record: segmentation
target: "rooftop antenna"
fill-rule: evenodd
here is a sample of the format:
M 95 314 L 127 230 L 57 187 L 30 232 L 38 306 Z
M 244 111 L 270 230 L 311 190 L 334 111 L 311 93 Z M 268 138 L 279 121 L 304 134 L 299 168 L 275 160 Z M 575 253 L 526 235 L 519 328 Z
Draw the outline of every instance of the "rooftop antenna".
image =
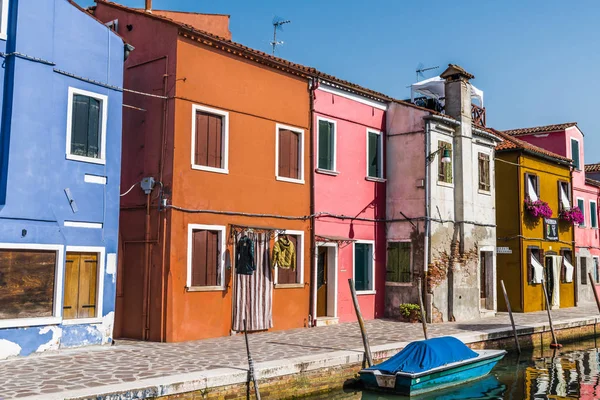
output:
M 277 46 L 279 45 L 283 45 L 285 43 L 282 41 L 277 41 L 277 31 L 283 31 L 283 25 L 291 23 L 291 20 L 283 20 L 283 19 L 279 17 L 275 17 L 272 22 L 272 24 L 274 28 L 273 41 L 271 41 L 272 49 L 272 54 L 275 55 L 275 51 Z
M 423 67 L 425 66 L 421 63 L 419 63 L 416 70 L 416 79 L 417 83 L 420 79 L 421 78 L 425 78 L 424 74 L 422 73 L 431 70 L 438 69 L 439 67 L 440 66 L 428 67 Z

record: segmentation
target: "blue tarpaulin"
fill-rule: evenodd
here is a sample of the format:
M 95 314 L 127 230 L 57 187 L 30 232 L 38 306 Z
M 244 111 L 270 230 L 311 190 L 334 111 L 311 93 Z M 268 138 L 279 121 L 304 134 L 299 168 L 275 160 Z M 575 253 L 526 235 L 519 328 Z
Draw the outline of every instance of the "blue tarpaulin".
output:
M 479 355 L 459 340 L 453 337 L 441 337 L 427 340 L 412 342 L 400 352 L 386 361 L 368 368 L 368 370 L 378 370 L 386 374 L 394 374 L 398 372 L 413 373 L 418 373 L 442 366 L 451 363 L 466 360 L 477 357 Z

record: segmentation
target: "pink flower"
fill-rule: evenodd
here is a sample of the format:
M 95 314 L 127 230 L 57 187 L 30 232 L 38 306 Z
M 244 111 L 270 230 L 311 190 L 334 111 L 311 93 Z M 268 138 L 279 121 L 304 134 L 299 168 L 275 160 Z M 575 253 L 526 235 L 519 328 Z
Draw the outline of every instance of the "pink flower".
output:
M 547 203 L 541 200 L 531 201 L 528 197 L 525 201 L 525 208 L 530 215 L 537 218 L 539 217 L 550 218 L 552 217 L 553 212 Z
M 581 225 L 584 221 L 584 216 L 580 208 L 576 206 L 570 209 L 566 209 L 561 212 L 560 214 L 560 218 L 565 221 L 576 225 Z

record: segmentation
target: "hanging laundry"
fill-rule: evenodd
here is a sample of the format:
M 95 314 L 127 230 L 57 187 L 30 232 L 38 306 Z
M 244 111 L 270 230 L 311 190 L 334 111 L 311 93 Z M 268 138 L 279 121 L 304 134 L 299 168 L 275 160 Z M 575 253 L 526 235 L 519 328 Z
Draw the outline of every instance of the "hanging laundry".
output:
M 293 243 L 289 239 L 286 235 L 279 237 L 279 238 L 274 245 L 273 251 L 272 264 L 274 268 L 276 264 L 279 268 L 296 270 L 296 251 Z
M 247 236 L 243 236 L 238 242 L 236 248 L 236 270 L 237 274 L 246 275 L 252 275 L 256 268 L 254 257 L 254 244 L 252 240 Z

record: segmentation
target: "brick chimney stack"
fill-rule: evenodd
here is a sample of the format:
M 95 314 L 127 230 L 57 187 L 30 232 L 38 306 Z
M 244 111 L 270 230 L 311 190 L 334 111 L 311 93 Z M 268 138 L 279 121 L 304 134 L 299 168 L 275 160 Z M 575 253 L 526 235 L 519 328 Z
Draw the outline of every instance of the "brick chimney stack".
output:
M 458 120 L 462 120 L 463 118 L 472 119 L 471 100 L 471 86 L 468 82 L 475 77 L 466 71 L 461 67 L 450 63 L 448 67 L 440 76 L 445 80 L 445 108 L 446 114 Z
M 152 13 L 152 0 L 146 0 L 145 3 L 145 11 L 149 13 Z

